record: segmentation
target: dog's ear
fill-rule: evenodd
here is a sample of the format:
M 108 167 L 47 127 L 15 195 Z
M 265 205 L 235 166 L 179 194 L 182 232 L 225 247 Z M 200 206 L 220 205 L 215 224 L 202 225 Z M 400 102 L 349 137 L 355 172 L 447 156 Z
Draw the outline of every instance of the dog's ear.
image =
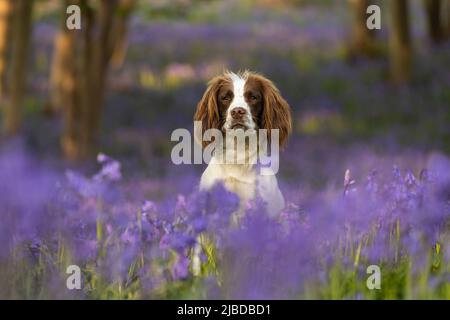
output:
M 263 76 L 259 76 L 263 90 L 263 99 L 264 103 L 263 108 L 262 123 L 262 127 L 267 130 L 269 144 L 271 139 L 271 129 L 279 129 L 279 143 L 281 148 L 284 145 L 288 137 L 292 131 L 292 119 L 289 105 L 281 95 L 279 91 L 272 82 Z
M 217 101 L 217 97 L 218 91 L 223 83 L 226 79 L 222 76 L 217 76 L 210 81 L 206 90 L 202 98 L 199 102 L 194 116 L 194 121 L 201 121 L 202 126 L 202 130 L 194 133 L 196 141 L 204 147 L 211 143 L 208 141 L 202 141 L 203 134 L 206 130 L 214 128 L 219 129 L 220 124 L 220 120 L 219 107 Z

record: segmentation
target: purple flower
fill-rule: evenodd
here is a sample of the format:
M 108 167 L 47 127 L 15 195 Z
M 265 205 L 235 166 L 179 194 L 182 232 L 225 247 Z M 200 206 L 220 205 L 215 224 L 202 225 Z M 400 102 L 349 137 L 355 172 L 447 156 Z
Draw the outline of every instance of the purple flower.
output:
M 97 158 L 98 162 L 102 165 L 101 170 L 92 178 L 96 181 L 100 181 L 104 180 L 109 181 L 118 181 L 122 178 L 121 171 L 121 166 L 119 162 L 105 155 L 100 153 Z
M 190 223 L 196 233 L 200 233 L 206 230 L 207 228 L 207 221 L 206 217 L 199 217 L 197 218 L 196 218 Z
M 157 212 L 157 206 L 154 202 L 146 200 L 145 200 L 141 208 L 142 212 L 145 213 L 150 213 Z
M 179 254 L 177 254 L 175 263 L 172 266 L 171 270 L 172 276 L 174 280 L 183 280 L 189 277 L 189 269 L 190 261 L 186 256 Z

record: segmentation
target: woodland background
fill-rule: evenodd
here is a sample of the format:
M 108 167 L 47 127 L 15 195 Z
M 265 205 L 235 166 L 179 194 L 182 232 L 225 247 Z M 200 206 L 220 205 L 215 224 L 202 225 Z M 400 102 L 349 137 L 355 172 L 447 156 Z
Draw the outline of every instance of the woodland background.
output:
M 192 115 L 208 80 L 225 69 L 236 70 L 250 69 L 263 73 L 276 83 L 292 107 L 295 127 L 293 141 L 299 149 L 306 150 L 303 162 L 310 158 L 311 166 L 326 153 L 341 154 L 343 149 L 365 144 L 376 152 L 388 153 L 398 148 L 425 151 L 436 149 L 450 152 L 449 71 L 450 4 L 447 0 L 341 1 L 271 0 L 222 1 L 216 0 L 135 1 L 131 0 L 87 1 L 1 0 L 0 5 L 0 56 L 2 145 L 18 140 L 39 157 L 68 160 L 72 163 L 88 163 L 99 150 L 114 155 L 130 164 L 130 170 L 162 175 L 166 170 L 172 144 L 169 140 L 171 130 L 180 127 L 192 128 Z M 369 31 L 365 26 L 366 17 L 365 8 L 372 2 L 382 7 L 382 27 L 380 31 Z M 71 31 L 64 27 L 68 15 L 64 12 L 69 4 L 79 4 L 82 12 L 82 29 Z M 293 173 L 285 164 L 289 176 L 295 179 L 302 173 Z
M 65 0 L 0 0 L 0 297 L 18 299 L 137 299 L 141 298 L 330 299 L 450 299 L 450 123 L 450 0 L 241 0 Z M 259 72 L 273 80 L 291 106 L 294 132 L 281 156 L 278 180 L 288 206 L 274 219 L 268 219 L 260 202 L 252 203 L 240 229 L 229 228 L 229 216 L 239 204 L 236 196 L 219 187 L 206 194 L 196 190 L 204 165 L 174 165 L 170 160 L 172 131 L 179 128 L 193 129 L 193 114 L 209 79 L 227 69 L 235 71 L 248 69 Z M 215 238 L 203 248 L 201 276 L 193 276 L 191 268 L 192 251 L 201 233 Z M 77 264 L 83 272 L 83 290 L 67 290 L 67 266 Z M 381 30 L 367 30 L 365 9 L 370 3 L 381 6 Z M 71 4 L 80 5 L 82 30 L 66 29 L 66 7 Z M 378 264 L 383 272 L 381 290 L 368 290 L 366 266 Z

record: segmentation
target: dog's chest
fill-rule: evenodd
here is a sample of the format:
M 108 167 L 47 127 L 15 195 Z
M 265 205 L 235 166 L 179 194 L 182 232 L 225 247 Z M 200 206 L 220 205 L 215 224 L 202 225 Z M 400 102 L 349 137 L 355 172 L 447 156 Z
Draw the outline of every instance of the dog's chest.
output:
M 249 200 L 255 198 L 255 179 L 256 179 L 255 175 L 247 174 L 247 175 L 239 177 L 232 175 L 227 176 L 223 177 L 224 184 L 226 189 L 237 194 L 242 200 Z
M 241 200 L 249 200 L 255 197 L 257 180 L 257 176 L 253 167 L 237 165 L 210 164 L 202 176 L 201 187 L 207 189 L 219 182 L 223 183 L 225 188 L 229 191 L 237 194 Z
M 243 211 L 250 200 L 254 199 L 258 195 L 267 203 L 267 211 L 270 215 L 275 214 L 284 208 L 284 199 L 279 189 L 275 175 L 266 174 L 262 174 L 253 167 L 223 165 L 210 163 L 201 178 L 200 185 L 200 190 L 209 190 L 218 182 L 223 183 L 226 189 L 238 195 L 241 201 L 240 206 Z

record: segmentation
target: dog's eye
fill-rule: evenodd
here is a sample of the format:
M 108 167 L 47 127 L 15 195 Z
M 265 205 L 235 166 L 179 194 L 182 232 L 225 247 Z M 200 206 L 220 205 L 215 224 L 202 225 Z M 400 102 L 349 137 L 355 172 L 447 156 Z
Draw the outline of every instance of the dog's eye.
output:
M 223 101 L 229 101 L 230 99 L 230 97 L 228 96 L 224 96 L 220 99 Z
M 254 101 L 258 99 L 257 96 L 253 95 L 251 95 L 250 98 L 253 102 Z

